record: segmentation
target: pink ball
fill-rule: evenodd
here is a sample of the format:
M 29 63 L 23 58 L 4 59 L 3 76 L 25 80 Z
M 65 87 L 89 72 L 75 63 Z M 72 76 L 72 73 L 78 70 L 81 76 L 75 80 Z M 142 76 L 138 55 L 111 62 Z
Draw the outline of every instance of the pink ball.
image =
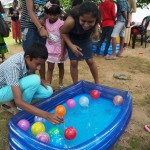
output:
M 17 125 L 23 130 L 26 131 L 29 129 L 30 125 L 29 121 L 25 119 L 23 119 L 19 121 Z
M 123 102 L 124 101 L 122 96 L 118 95 L 116 95 L 113 100 L 115 106 L 116 105 L 121 105 Z
M 73 99 L 69 99 L 68 101 L 67 99 L 67 105 L 70 109 L 71 108 L 75 107 L 76 103 Z
M 48 133 L 44 132 L 39 133 L 36 137 L 36 138 L 45 143 L 48 143 L 50 141 L 50 137 L 49 137 Z

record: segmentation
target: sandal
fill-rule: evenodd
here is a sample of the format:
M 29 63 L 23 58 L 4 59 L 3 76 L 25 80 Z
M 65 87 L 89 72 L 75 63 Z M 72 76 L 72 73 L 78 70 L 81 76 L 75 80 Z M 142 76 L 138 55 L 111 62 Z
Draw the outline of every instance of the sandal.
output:
M 63 84 L 61 85 L 59 85 L 60 90 L 61 89 L 64 88 Z
M 146 131 L 150 133 L 150 123 L 149 125 L 145 125 L 144 128 Z
M 115 60 L 116 58 L 116 56 L 110 55 L 106 55 L 105 58 L 105 60 Z
M 18 113 L 18 112 L 17 108 L 13 107 L 12 108 L 9 106 L 5 104 L 2 104 L 1 107 L 1 109 L 10 113 L 14 115 Z

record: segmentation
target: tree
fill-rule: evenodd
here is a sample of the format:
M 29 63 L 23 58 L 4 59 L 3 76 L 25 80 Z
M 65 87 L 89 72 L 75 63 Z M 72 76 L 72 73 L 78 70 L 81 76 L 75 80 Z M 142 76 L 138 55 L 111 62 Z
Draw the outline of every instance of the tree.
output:
M 142 8 L 148 8 L 147 5 L 150 4 L 150 0 L 137 0 L 137 7 Z M 64 9 L 67 10 L 71 7 L 71 4 L 72 0 L 61 0 L 61 3 Z M 96 3 L 97 5 L 103 0 L 82 0 L 85 1 L 92 1 Z M 117 0 L 111 0 L 115 2 Z

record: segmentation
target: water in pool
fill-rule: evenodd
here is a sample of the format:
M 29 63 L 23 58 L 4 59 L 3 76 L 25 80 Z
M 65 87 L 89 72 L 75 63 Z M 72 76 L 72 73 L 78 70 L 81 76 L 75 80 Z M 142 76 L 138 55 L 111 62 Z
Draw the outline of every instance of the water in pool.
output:
M 56 126 L 62 130 L 63 134 L 66 128 L 71 126 L 75 128 L 77 132 L 77 133 L 76 137 L 72 140 L 65 140 L 65 143 L 66 147 L 64 148 L 70 148 L 74 146 L 76 146 L 86 141 L 95 136 L 105 129 L 105 128 L 109 126 L 116 117 L 120 111 L 121 110 L 121 106 L 115 106 L 112 101 L 112 100 L 105 99 L 101 97 L 95 100 L 91 98 L 92 97 L 88 94 L 84 93 L 85 94 L 81 94 L 74 97 L 72 99 L 76 101 L 76 106 L 73 108 L 67 108 L 69 107 L 65 104 L 67 103 L 62 104 L 66 109 L 66 114 L 64 117 L 65 122 L 63 124 L 59 125 Z M 79 99 L 83 96 L 84 96 L 88 97 L 89 101 L 89 106 L 87 107 L 82 107 L 79 103 Z M 44 123 L 46 130 L 47 133 L 53 126 L 50 122 L 47 121 Z M 49 111 L 53 113 L 54 113 L 55 110 Z M 33 134 L 30 132 L 29 130 L 30 134 Z

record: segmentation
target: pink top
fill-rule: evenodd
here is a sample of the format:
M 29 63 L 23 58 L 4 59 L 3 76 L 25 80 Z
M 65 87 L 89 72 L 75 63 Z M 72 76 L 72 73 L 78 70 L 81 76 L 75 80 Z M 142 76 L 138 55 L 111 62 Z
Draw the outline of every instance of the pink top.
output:
M 51 24 L 49 21 L 49 19 L 46 19 L 45 27 L 49 34 L 49 38 L 46 41 L 46 46 L 48 50 L 48 56 L 49 54 L 47 61 L 55 63 L 55 62 L 57 63 L 61 62 L 59 60 L 59 56 L 61 53 L 61 41 L 60 32 L 60 28 L 63 24 L 65 22 L 59 19 L 54 23 Z

